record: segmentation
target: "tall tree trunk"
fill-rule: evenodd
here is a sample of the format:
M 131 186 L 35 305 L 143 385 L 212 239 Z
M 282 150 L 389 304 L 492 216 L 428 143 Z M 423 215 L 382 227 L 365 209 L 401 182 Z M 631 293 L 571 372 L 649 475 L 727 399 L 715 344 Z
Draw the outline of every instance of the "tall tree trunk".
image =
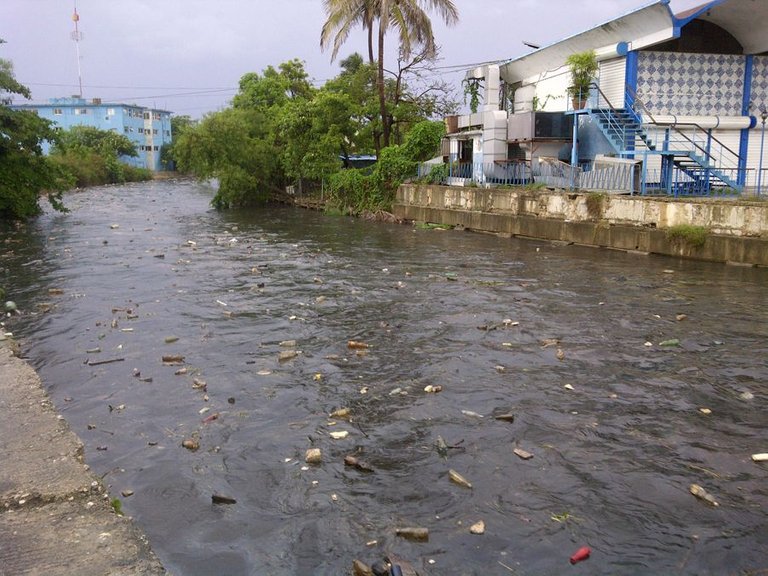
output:
M 390 140 L 390 132 L 389 117 L 387 112 L 384 77 L 384 39 L 385 31 L 381 19 L 379 24 L 378 47 L 378 63 L 377 86 L 379 94 L 380 115 L 382 124 L 382 143 L 383 147 L 389 146 Z
M 369 64 L 373 65 L 375 61 L 374 53 L 373 40 L 373 22 L 368 27 L 367 33 L 368 39 L 368 46 Z

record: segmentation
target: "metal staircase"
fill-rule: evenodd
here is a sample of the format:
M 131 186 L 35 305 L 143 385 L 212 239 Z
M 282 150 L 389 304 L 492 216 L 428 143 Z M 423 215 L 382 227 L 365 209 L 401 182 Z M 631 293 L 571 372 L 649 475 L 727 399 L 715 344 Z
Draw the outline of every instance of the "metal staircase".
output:
M 657 123 L 650 111 L 629 88 L 626 99 L 630 106 L 626 108 L 615 108 L 597 85 L 593 85 L 605 106 L 590 107 L 585 111 L 594 121 L 619 156 L 623 158 L 642 158 L 646 168 L 650 156 L 660 156 L 661 166 L 657 177 L 643 178 L 642 189 L 644 193 L 649 189 L 660 189 L 670 193 L 682 193 L 698 195 L 705 195 L 728 189 L 740 193 L 743 187 L 738 178 L 739 155 L 714 137 L 711 130 L 707 130 L 696 124 L 661 125 Z

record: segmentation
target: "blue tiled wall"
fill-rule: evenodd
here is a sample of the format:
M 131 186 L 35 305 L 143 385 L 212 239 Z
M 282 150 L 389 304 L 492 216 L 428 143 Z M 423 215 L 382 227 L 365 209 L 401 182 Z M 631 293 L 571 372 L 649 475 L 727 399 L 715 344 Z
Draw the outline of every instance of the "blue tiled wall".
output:
M 752 89 L 751 100 L 759 111 L 760 106 L 765 105 L 768 109 L 768 56 L 754 56 L 752 83 Z M 754 115 L 758 113 L 754 108 L 751 113 Z
M 640 52 L 638 56 L 638 77 L 637 92 L 639 97 L 652 113 L 660 114 L 737 116 L 741 114 L 744 90 L 745 57 L 740 55 L 696 54 L 665 52 Z M 766 79 L 765 69 L 761 78 Z

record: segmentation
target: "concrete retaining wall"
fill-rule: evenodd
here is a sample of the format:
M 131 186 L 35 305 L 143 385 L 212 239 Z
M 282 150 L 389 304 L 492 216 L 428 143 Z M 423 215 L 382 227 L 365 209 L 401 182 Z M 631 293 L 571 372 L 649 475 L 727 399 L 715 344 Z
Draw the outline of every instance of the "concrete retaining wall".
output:
M 514 189 L 491 189 L 407 184 L 399 188 L 393 211 L 396 218 L 458 226 L 474 230 L 611 248 L 751 265 L 768 266 L 768 202 L 721 199 L 675 199 Z M 681 224 L 687 224 L 709 228 L 709 233 L 703 246 L 694 246 L 684 240 L 668 237 L 668 228 Z

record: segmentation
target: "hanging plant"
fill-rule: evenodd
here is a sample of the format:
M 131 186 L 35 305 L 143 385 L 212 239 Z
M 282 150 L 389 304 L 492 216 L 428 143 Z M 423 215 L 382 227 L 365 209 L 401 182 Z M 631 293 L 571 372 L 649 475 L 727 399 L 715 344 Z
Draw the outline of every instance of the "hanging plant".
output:
M 469 105 L 471 113 L 476 113 L 480 102 L 480 92 L 483 87 L 483 78 L 465 78 L 462 83 L 464 88 L 464 103 L 467 104 L 467 97 L 469 97 Z

